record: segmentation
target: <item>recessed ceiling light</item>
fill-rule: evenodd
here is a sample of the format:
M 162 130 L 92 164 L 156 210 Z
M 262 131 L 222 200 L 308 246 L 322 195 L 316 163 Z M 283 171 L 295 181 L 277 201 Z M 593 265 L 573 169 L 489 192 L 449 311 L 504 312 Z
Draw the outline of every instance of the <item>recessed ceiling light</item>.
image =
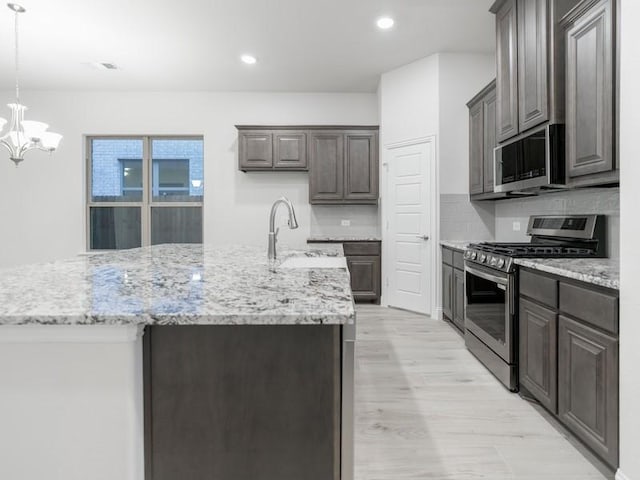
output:
M 246 64 L 252 65 L 256 63 L 257 62 L 257 58 L 253 56 L 248 54 L 245 54 L 241 56 L 241 61 L 245 63 Z
M 378 19 L 376 23 L 379 28 L 384 30 L 389 29 L 394 25 L 394 21 L 392 18 L 388 17 L 382 17 Z

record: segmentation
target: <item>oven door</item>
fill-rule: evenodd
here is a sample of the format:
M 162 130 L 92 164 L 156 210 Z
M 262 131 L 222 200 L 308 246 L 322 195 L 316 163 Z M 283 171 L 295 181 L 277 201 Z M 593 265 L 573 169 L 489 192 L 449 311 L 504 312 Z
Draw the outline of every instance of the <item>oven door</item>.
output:
M 513 343 L 513 328 L 514 308 L 513 304 L 514 284 L 514 275 L 488 269 L 469 263 L 465 263 L 465 328 L 473 334 L 508 364 L 515 363 Z

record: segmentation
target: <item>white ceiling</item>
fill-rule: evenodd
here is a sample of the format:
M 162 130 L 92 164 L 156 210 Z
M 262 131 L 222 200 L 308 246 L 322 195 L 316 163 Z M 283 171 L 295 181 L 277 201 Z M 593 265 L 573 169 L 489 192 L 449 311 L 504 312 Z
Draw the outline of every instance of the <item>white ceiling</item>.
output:
M 176 90 L 362 92 L 375 92 L 381 73 L 437 52 L 468 52 L 489 53 L 494 51 L 494 18 L 488 11 L 493 0 L 101 0 L 18 0 L 28 11 L 20 16 L 21 86 L 26 89 L 98 90 Z M 13 84 L 13 13 L 3 3 L 0 7 L 0 88 L 11 88 Z M 381 31 L 374 24 L 380 15 L 391 15 L 397 23 L 390 31 Z M 113 62 L 122 69 L 117 71 L 99 71 L 90 66 L 88 62 Z M 239 55 L 247 52 L 259 57 L 258 65 L 248 66 L 239 62 Z

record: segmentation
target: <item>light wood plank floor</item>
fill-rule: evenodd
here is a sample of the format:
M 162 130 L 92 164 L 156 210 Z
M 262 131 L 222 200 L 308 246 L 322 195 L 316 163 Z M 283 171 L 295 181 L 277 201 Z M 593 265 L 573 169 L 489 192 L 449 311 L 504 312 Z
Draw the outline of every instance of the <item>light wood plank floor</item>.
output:
M 602 480 L 614 477 L 587 452 L 569 439 L 562 428 L 551 422 L 540 408 L 507 391 L 465 348 L 463 339 L 448 323 L 412 313 L 375 306 L 358 307 L 356 355 L 355 421 L 356 429 L 355 444 L 356 480 L 418 479 L 441 480 L 487 479 L 494 480 Z

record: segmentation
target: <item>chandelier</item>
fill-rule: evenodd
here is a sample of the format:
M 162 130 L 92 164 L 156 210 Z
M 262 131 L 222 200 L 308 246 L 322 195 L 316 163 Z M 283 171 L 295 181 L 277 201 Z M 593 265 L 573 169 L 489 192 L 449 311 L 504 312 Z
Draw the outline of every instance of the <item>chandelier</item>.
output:
M 28 151 L 34 149 L 52 152 L 57 148 L 63 135 L 47 131 L 48 127 L 46 123 L 36 121 L 24 120 L 24 114 L 28 107 L 21 104 L 19 98 L 19 80 L 18 31 L 18 15 L 26 11 L 22 6 L 12 3 L 6 4 L 15 14 L 15 85 L 16 101 L 7 105 L 11 111 L 11 119 L 7 132 L 3 135 L 2 130 L 7 121 L 0 117 L 0 143 L 9 150 L 11 160 L 17 165 L 24 160 L 24 154 Z

